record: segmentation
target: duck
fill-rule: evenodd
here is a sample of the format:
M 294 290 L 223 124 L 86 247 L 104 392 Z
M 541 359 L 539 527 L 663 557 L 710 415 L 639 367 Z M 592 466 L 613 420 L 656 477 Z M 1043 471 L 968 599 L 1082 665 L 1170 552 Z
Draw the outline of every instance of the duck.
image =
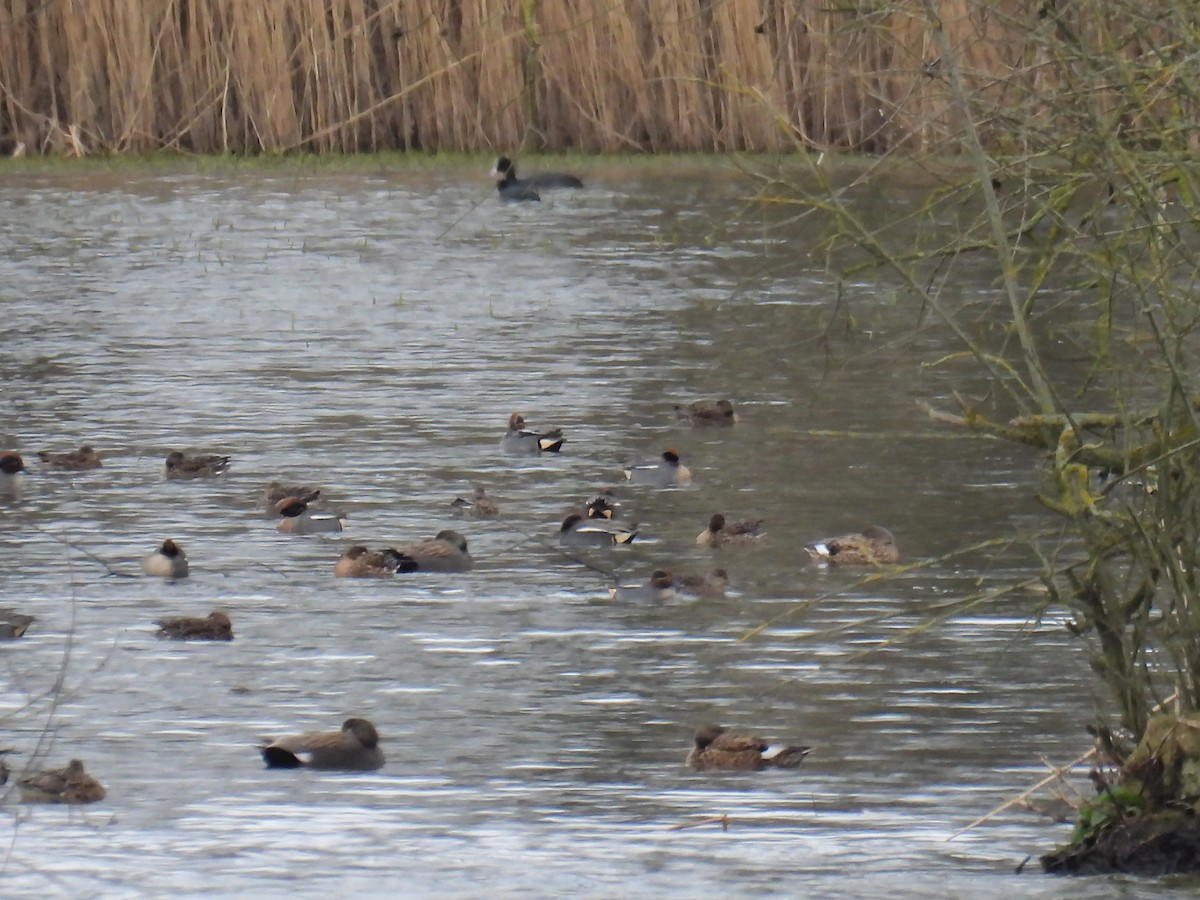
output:
M 484 488 L 480 486 L 475 486 L 472 499 L 468 500 L 461 497 L 455 499 L 451 504 L 455 511 L 456 515 L 478 519 L 497 518 L 500 514 L 500 507 L 495 501 L 488 497 Z
M 492 171 L 493 175 L 511 177 L 516 183 L 526 185 L 534 190 L 583 188 L 582 179 L 570 174 L 553 172 L 538 173 L 523 179 L 517 179 L 516 166 L 508 156 L 500 156 L 496 161 Z
M 757 771 L 766 768 L 797 768 L 813 748 L 803 746 L 771 747 L 762 737 L 743 731 L 733 731 L 716 724 L 707 724 L 696 730 L 694 737 L 694 744 L 686 758 L 686 765 L 700 771 L 724 770 L 747 771 Z
M 12 640 L 22 637 L 26 632 L 30 624 L 35 621 L 35 616 L 19 613 L 9 608 L 0 608 L 0 640 Z
M 395 563 L 394 569 L 397 574 L 420 572 L 448 573 L 468 571 L 473 567 L 473 561 L 468 551 L 467 538 L 454 530 L 442 530 L 433 539 L 427 539 L 399 548 L 389 548 L 383 551 L 383 556 Z
M 102 467 L 102 459 L 91 445 L 83 445 L 77 450 L 66 452 L 39 451 L 38 455 L 41 461 L 49 467 L 66 471 L 84 471 L 96 469 Z
M 585 517 L 591 519 L 602 519 L 611 520 L 616 517 L 616 510 L 620 507 L 620 503 L 616 500 L 614 492 L 609 488 L 601 488 L 594 497 L 589 500 L 585 506 Z
M 697 401 L 686 405 L 676 404 L 674 410 L 677 417 L 697 427 L 728 427 L 734 425 L 738 420 L 731 402 L 727 398 L 714 401 Z
M 860 532 L 822 540 L 805 545 L 805 549 L 813 560 L 830 565 L 864 566 L 892 564 L 899 560 L 899 553 L 893 534 L 885 528 L 873 524 Z
M 760 527 L 762 520 L 745 520 L 728 523 L 723 515 L 718 513 L 711 517 L 707 528 L 697 536 L 696 541 L 698 545 L 714 548 L 729 544 L 750 544 L 765 536 Z
M 158 548 L 144 559 L 142 565 L 143 571 L 147 576 L 161 577 L 175 579 L 187 577 L 189 573 L 187 557 L 182 548 L 171 539 L 165 539 Z
M 20 494 L 21 482 L 21 473 L 28 472 L 21 457 L 18 453 L 10 451 L 0 453 L 0 496 L 16 497 Z
M 186 480 L 204 477 L 216 476 L 224 472 L 228 467 L 231 457 L 212 454 L 187 455 L 179 451 L 172 451 L 167 456 L 165 462 L 165 473 L 167 479 L 176 480 Z
M 233 640 L 232 624 L 228 614 L 215 610 L 205 617 L 177 617 L 161 619 L 153 623 L 159 627 L 158 636 L 164 638 L 175 640 L 198 640 L 229 641 Z
M 334 574 L 338 577 L 365 578 L 384 578 L 393 576 L 396 572 L 398 561 L 384 553 L 374 552 L 364 545 L 353 545 L 344 552 L 335 565 Z
M 607 547 L 623 545 L 631 543 L 637 535 L 637 526 L 628 526 L 602 519 L 586 519 L 577 512 L 571 512 L 562 521 L 559 534 L 559 543 L 565 546 L 592 547 Z
M 261 505 L 267 515 L 276 515 L 275 508 L 283 500 L 289 498 L 296 498 L 308 504 L 315 503 L 320 497 L 321 489 L 312 487 L 308 485 L 294 485 L 273 481 L 263 491 Z
M 721 598 L 725 596 L 728 583 L 728 574 L 724 568 L 716 568 L 704 575 L 684 574 L 677 576 L 674 581 L 674 587 L 678 593 L 700 598 Z
M 305 535 L 340 532 L 344 529 L 345 517 L 335 514 L 309 511 L 307 501 L 298 497 L 285 497 L 276 504 L 275 511 L 281 517 L 277 525 L 277 531 L 284 534 Z
M 656 459 L 642 461 L 628 464 L 623 470 L 626 479 L 632 483 L 664 486 L 689 483 L 691 479 L 690 470 L 682 464 L 678 452 L 669 448 Z
M 491 174 L 497 177 L 497 189 L 500 200 L 508 202 L 540 202 L 541 198 L 535 188 L 528 182 L 517 179 L 515 170 L 510 166 L 502 172 L 494 168 Z
M 515 412 L 509 416 L 508 429 L 500 443 L 501 450 L 511 455 L 535 455 L 545 452 L 559 453 L 564 442 L 561 427 L 544 433 L 527 430 L 525 421 L 521 413 Z
M 353 717 L 346 719 L 339 732 L 310 732 L 276 739 L 262 744 L 260 751 L 268 768 L 292 769 L 305 767 L 318 770 L 373 771 L 383 766 L 386 759 L 379 747 L 379 735 L 374 725 L 368 719 Z
M 74 758 L 62 769 L 41 771 L 20 781 L 19 785 L 24 801 L 78 804 L 97 802 L 105 798 L 106 792 L 102 785 L 85 771 L 83 762 Z
M 661 601 L 670 599 L 675 595 L 674 586 L 674 579 L 666 570 L 656 570 L 651 575 L 649 580 L 644 583 L 626 584 L 619 584 L 610 589 L 610 599 L 622 602 L 646 602 Z

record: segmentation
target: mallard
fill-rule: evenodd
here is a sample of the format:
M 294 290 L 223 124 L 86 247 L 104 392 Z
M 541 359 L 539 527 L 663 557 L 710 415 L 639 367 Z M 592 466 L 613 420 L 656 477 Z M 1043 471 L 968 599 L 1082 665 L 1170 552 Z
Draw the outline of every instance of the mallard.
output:
M 159 626 L 158 636 L 175 640 L 198 640 L 231 641 L 233 637 L 231 621 L 228 615 L 220 611 L 213 611 L 206 617 L 176 617 L 157 620 L 154 624 Z
M 860 533 L 848 534 L 805 545 L 805 549 L 814 560 L 832 565 L 879 565 L 896 563 L 900 557 L 892 532 L 879 526 L 871 525 Z
M 806 746 L 792 746 L 773 748 L 762 737 L 746 732 L 729 730 L 717 724 L 708 724 L 699 728 L 694 734 L 694 745 L 686 757 L 686 764 L 699 771 L 724 770 L 755 771 L 770 767 L 785 768 L 797 768 L 812 749 Z
M 298 768 L 305 767 L 321 770 L 372 771 L 381 767 L 386 761 L 378 745 L 379 737 L 375 726 L 368 720 L 361 718 L 348 718 L 339 732 L 311 732 L 280 738 L 261 745 L 261 753 L 268 768 Z

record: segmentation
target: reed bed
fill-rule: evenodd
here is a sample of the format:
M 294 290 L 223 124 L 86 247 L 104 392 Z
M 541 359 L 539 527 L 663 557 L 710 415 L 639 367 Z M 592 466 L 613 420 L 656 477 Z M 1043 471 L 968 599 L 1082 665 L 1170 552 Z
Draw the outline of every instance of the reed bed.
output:
M 589 0 L 140 0 L 0 0 L 0 149 L 66 153 L 174 150 L 206 153 L 537 150 L 596 152 L 661 151 L 784 151 L 798 147 L 882 152 L 896 148 L 954 150 L 967 120 L 977 123 L 989 145 L 1013 140 L 1011 111 L 1045 103 L 1049 127 L 1078 126 L 1046 99 L 1056 95 L 1086 96 L 1091 107 L 1118 110 L 1140 86 L 1156 93 L 1146 101 L 1194 117 L 1193 100 L 1163 99 L 1163 49 L 1200 32 L 1189 5 L 1160 0 L 1028 4 L 1025 0 Z M 952 101 L 951 77 L 970 87 L 971 106 Z M 1153 55 L 1159 72 L 1135 71 Z

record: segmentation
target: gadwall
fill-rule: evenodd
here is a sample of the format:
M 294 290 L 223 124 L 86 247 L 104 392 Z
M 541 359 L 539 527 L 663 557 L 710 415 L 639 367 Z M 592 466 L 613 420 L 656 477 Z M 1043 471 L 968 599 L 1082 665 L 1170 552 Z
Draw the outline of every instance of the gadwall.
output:
M 722 399 L 715 401 L 698 401 L 685 405 L 675 405 L 674 410 L 677 417 L 697 427 L 725 427 L 734 425 L 738 420 L 731 402 L 727 399 Z
M 900 558 L 893 534 L 883 527 L 873 525 L 866 528 L 860 533 L 848 534 L 815 542 L 804 547 L 814 560 L 832 565 L 870 566 L 896 563 Z
M 224 472 L 228 467 L 231 457 L 212 454 L 187 455 L 179 451 L 172 451 L 167 456 L 165 462 L 165 474 L 167 479 L 178 480 L 185 480 L 218 475 Z
M 748 544 L 756 541 L 765 534 L 761 529 L 762 520 L 748 520 L 728 522 L 723 515 L 718 513 L 711 517 L 707 528 L 697 536 L 696 541 L 698 545 L 714 548 L 729 544 Z
M 616 512 L 621 504 L 616 500 L 615 493 L 609 488 L 601 488 L 594 497 L 589 500 L 585 506 L 585 517 L 591 519 L 606 519 L 610 520 L 616 517 Z
M 106 792 L 102 785 L 94 778 L 86 773 L 83 762 L 74 758 L 62 769 L 44 771 L 25 778 L 19 784 L 24 801 L 77 804 L 96 802 L 105 799 Z
M 576 176 L 567 173 L 551 172 L 537 173 L 522 179 L 518 179 L 515 163 L 507 156 L 502 156 L 497 159 L 491 172 L 492 176 L 504 176 L 513 179 L 510 184 L 514 183 L 534 190 L 575 189 L 584 187 L 582 180 Z
M 91 445 L 83 445 L 77 450 L 66 452 L 39 451 L 38 455 L 41 461 L 51 468 L 69 471 L 86 471 L 102 467 L 102 459 Z
M 22 458 L 17 452 L 2 452 L 0 456 L 0 495 L 15 497 L 20 493 L 20 481 L 21 473 L 27 472 Z
M 142 565 L 145 575 L 176 579 L 189 576 L 188 563 L 184 550 L 171 539 L 165 539 L 158 548 L 144 559 Z
M 565 546 L 590 547 L 603 547 L 630 544 L 637 535 L 637 526 L 627 526 L 604 519 L 586 519 L 577 512 L 572 512 L 563 519 L 559 534 L 559 543 Z
M 382 578 L 394 576 L 399 562 L 386 552 L 372 552 L 367 546 L 355 545 L 347 549 L 338 560 L 335 566 L 334 574 L 339 577 L 366 578 Z
M 19 613 L 9 608 L 0 608 L 0 640 L 10 640 L 22 637 L 26 632 L 30 624 L 35 620 L 35 616 Z
M 174 640 L 196 640 L 229 641 L 233 640 L 233 635 L 231 621 L 228 615 L 220 611 L 213 611 L 206 617 L 176 617 L 157 620 L 154 624 L 159 626 L 158 636 Z
M 671 599 L 674 595 L 674 581 L 671 575 L 664 570 L 657 570 L 652 573 L 648 582 L 631 584 L 619 584 L 610 589 L 610 598 L 622 602 L 651 602 Z
M 692 474 L 681 462 L 679 454 L 673 449 L 667 449 L 656 459 L 637 462 L 626 465 L 623 471 L 626 479 L 633 483 L 663 486 L 690 483 Z
M 348 718 L 339 732 L 312 732 L 276 739 L 262 746 L 261 753 L 268 768 L 295 768 L 306 767 L 319 770 L 372 771 L 381 767 L 385 761 L 379 746 L 379 737 L 375 727 L 370 721 L 362 718 Z
M 543 433 L 527 430 L 524 418 L 519 413 L 515 412 L 510 415 L 507 431 L 500 441 L 500 450 L 511 455 L 536 455 L 542 452 L 559 452 L 564 442 L 561 427 Z
M 457 498 L 451 503 L 456 515 L 478 519 L 497 518 L 500 514 L 500 509 L 497 503 L 487 496 L 485 489 L 480 486 L 475 486 L 472 499 L 468 500 L 461 497 Z
M 282 500 L 294 497 L 308 504 L 314 503 L 320 498 L 321 489 L 306 485 L 294 485 L 273 481 L 264 489 L 260 504 L 268 516 L 276 516 L 276 507 Z
M 771 747 L 763 738 L 747 732 L 731 731 L 719 725 L 709 724 L 701 727 L 694 734 L 694 745 L 686 757 L 686 764 L 699 771 L 728 770 L 755 771 L 770 767 L 785 768 L 797 768 L 812 749 L 806 746 Z
M 685 574 L 675 577 L 674 585 L 677 592 L 698 598 L 721 598 L 725 596 L 728 583 L 728 574 L 724 568 L 716 568 L 706 575 Z
M 306 501 L 298 497 L 292 496 L 281 500 L 276 504 L 275 511 L 281 517 L 277 524 L 277 531 L 284 534 L 305 535 L 342 532 L 346 520 L 343 516 L 331 513 L 317 512 L 310 510 Z
M 466 571 L 472 568 L 473 562 L 467 547 L 467 539 L 458 532 L 451 530 L 442 530 L 435 537 L 397 548 L 388 548 L 381 554 L 395 562 L 394 568 L 397 574 L 420 572 L 449 573 Z

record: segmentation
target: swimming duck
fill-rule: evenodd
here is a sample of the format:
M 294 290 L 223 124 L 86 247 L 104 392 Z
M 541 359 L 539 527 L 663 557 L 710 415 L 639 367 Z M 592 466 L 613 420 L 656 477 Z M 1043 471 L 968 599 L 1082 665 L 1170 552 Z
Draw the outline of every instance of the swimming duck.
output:
M 725 427 L 734 425 L 738 420 L 731 402 L 727 398 L 715 401 L 698 401 L 685 405 L 675 404 L 674 409 L 677 417 L 697 427 Z
M 628 526 L 602 519 L 586 519 L 578 513 L 572 512 L 563 519 L 559 535 L 559 543 L 565 546 L 596 547 L 605 547 L 630 544 L 637 535 L 637 526 Z
M 512 455 L 536 455 L 542 452 L 559 452 L 564 441 L 560 427 L 544 433 L 526 430 L 526 422 L 519 413 L 513 412 L 509 418 L 507 431 L 500 441 L 501 450 Z
M 85 471 L 102 467 L 102 459 L 91 445 L 83 445 L 77 450 L 66 452 L 59 452 L 39 451 L 38 455 L 42 462 L 52 468 L 70 471 Z
M 369 551 L 368 547 L 361 545 L 353 545 L 342 554 L 335 566 L 334 574 L 339 577 L 370 578 L 381 578 L 394 576 L 399 561 L 383 553 Z
M 652 573 L 648 582 L 632 584 L 617 585 L 610 589 L 610 598 L 617 601 L 626 602 L 649 602 L 667 600 L 674 596 L 674 581 L 671 575 L 664 570 L 657 570 Z
M 711 517 L 707 528 L 697 536 L 696 541 L 698 545 L 714 548 L 729 544 L 746 544 L 755 542 L 764 535 L 760 527 L 762 520 L 746 520 L 728 523 L 724 516 L 718 513 Z
M 879 526 L 871 525 L 860 533 L 848 534 L 805 545 L 805 549 L 814 560 L 832 565 L 879 565 L 896 563 L 900 556 L 892 532 Z
M 176 617 L 157 620 L 154 624 L 159 626 L 158 637 L 176 640 L 198 640 L 231 641 L 233 637 L 231 621 L 226 613 L 219 611 L 213 611 L 206 617 Z
M 398 548 L 387 548 L 381 555 L 395 563 L 394 569 L 397 574 L 417 572 L 428 572 L 445 573 L 466 571 L 472 569 L 473 561 L 468 552 L 466 537 L 452 530 L 442 530 L 435 537 Z
M 77 759 L 72 759 L 65 768 L 40 772 L 22 780 L 19 784 L 24 802 L 44 802 L 78 804 L 95 802 L 105 799 L 106 792 L 102 785 L 94 778 L 86 773 L 83 763 Z
M 685 574 L 676 577 L 674 581 L 675 590 L 680 593 L 701 598 L 720 598 L 725 596 L 729 576 L 724 568 L 716 568 L 706 575 Z
M 517 202 L 538 202 L 542 199 L 537 192 L 528 182 L 517 179 L 514 170 L 510 167 L 502 173 L 494 169 L 491 174 L 498 177 L 497 182 L 497 189 L 499 197 L 502 201 Z
M 755 771 L 770 767 L 785 768 L 797 768 L 810 751 L 811 747 L 801 746 L 771 747 L 762 737 L 745 732 L 731 731 L 719 725 L 709 724 L 699 728 L 694 734 L 694 745 L 686 757 L 686 764 L 699 771 L 726 770 Z
M 145 558 L 142 565 L 144 573 L 149 576 L 177 579 L 188 576 L 188 562 L 183 549 L 170 539 L 165 539 L 159 548 Z
M 524 179 L 517 179 L 516 165 L 506 156 L 502 156 L 497 159 L 492 171 L 493 175 L 510 177 L 518 184 L 525 185 L 534 190 L 583 188 L 583 181 L 576 176 L 564 173 L 550 172 L 533 174 Z
M 168 454 L 165 463 L 165 470 L 166 478 L 174 480 L 183 480 L 214 476 L 223 473 L 228 467 L 231 457 L 212 454 L 187 455 L 179 451 L 173 451 Z
M 338 732 L 310 732 L 277 739 L 262 746 L 261 753 L 268 768 L 297 768 L 306 767 L 319 770 L 372 771 L 381 767 L 386 761 L 378 745 L 379 737 L 375 726 L 368 720 L 361 718 L 348 718 Z
M 662 486 L 690 483 L 692 474 L 681 462 L 679 455 L 674 449 L 667 449 L 659 458 L 629 464 L 623 470 L 626 479 L 635 484 L 648 484 Z
M 273 480 L 264 490 L 262 497 L 262 507 L 268 515 L 276 515 L 276 507 L 279 502 L 288 498 L 296 498 L 310 505 L 319 499 L 321 490 L 307 485 L 290 485 Z
M 345 518 L 335 514 L 310 511 L 305 500 L 295 496 L 282 499 L 276 504 L 275 511 L 281 517 L 277 525 L 277 531 L 281 533 L 300 535 L 341 532 L 344 528 Z
M 608 488 L 601 488 L 593 498 L 588 501 L 585 507 L 585 517 L 591 519 L 605 519 L 610 520 L 616 517 L 616 511 L 621 504 L 616 500 L 614 492 Z
M 451 504 L 457 515 L 478 519 L 495 518 L 500 515 L 500 509 L 497 503 L 486 495 L 485 489 L 478 485 L 474 490 L 473 498 L 469 500 L 460 497 L 455 499 Z
M 16 497 L 20 492 L 20 473 L 27 472 L 21 456 L 15 452 L 2 452 L 0 456 L 0 495 L 5 496 Z
M 35 617 L 17 612 L 8 608 L 0 608 L 0 640 L 9 640 L 22 637 L 31 623 L 35 621 Z

